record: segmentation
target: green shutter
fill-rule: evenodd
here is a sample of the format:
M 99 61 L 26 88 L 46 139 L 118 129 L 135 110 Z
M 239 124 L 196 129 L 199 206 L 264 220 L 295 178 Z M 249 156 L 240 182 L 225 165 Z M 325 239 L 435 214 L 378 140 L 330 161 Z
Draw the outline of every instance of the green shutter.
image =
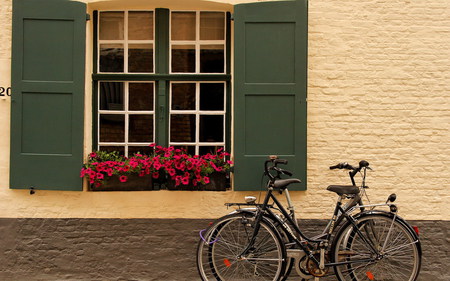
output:
M 302 184 L 290 188 L 296 190 L 306 190 L 306 113 L 307 69 L 307 0 L 268 2 L 235 5 L 235 29 L 234 116 L 234 126 L 235 130 L 234 141 L 235 162 L 234 181 L 235 190 L 255 190 L 260 188 L 263 164 L 269 155 L 277 155 L 281 158 L 289 161 L 287 169 L 292 171 L 295 177 L 302 179 Z
M 64 190 L 82 190 L 82 181 L 79 174 L 83 159 L 84 107 L 84 92 L 86 7 L 84 3 L 62 0 L 13 0 L 12 73 L 11 128 L 11 151 L 10 188 L 26 189 L 33 187 L 37 189 Z

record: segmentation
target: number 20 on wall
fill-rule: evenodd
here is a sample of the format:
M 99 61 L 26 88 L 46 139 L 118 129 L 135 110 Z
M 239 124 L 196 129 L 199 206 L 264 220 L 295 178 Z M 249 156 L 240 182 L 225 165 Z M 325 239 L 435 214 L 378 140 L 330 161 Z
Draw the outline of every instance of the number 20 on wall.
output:
M 7 96 L 11 96 L 11 87 L 0 87 L 0 97 Z

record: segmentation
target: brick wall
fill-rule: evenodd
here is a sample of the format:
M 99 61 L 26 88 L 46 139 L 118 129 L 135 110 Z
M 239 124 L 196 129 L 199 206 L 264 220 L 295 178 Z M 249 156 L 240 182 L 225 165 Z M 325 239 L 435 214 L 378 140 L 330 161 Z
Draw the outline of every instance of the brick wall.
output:
M 2 236 L 0 243 L 0 280 L 28 281 L 43 280 L 47 281 L 58 280 L 139 280 L 188 281 L 199 280 L 196 268 L 196 248 L 198 240 L 198 231 L 206 227 L 209 221 L 205 220 L 176 219 L 170 220 L 146 219 L 0 219 L 0 232 Z M 418 221 L 413 223 L 420 227 L 423 253 L 422 269 L 418 281 L 449 281 L 450 275 L 446 269 L 450 262 L 449 243 L 450 221 Z M 301 220 L 300 224 L 307 234 L 319 233 L 320 229 L 317 225 L 323 226 L 325 221 L 313 220 Z M 294 270 L 289 280 L 299 280 Z M 331 281 L 335 278 L 323 278 L 322 281 Z

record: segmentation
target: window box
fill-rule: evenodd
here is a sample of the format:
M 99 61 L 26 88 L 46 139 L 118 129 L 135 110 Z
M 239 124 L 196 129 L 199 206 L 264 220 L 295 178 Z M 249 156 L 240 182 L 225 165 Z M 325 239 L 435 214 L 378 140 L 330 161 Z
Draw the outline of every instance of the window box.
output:
M 186 184 L 188 185 L 181 184 L 176 187 L 175 180 L 169 178 L 167 182 L 166 186 L 168 190 L 179 190 L 202 191 L 226 191 L 227 185 L 227 174 L 222 172 L 214 172 L 209 175 L 209 183 L 206 184 L 198 183 L 196 187 L 192 184 Z
M 125 182 L 120 181 L 120 176 L 114 175 L 105 180 L 104 183 L 99 186 L 92 184 L 90 186 L 90 191 L 142 191 L 153 190 L 153 180 L 152 175 L 148 175 L 140 176 L 136 174 L 132 174 L 127 177 L 127 181 Z

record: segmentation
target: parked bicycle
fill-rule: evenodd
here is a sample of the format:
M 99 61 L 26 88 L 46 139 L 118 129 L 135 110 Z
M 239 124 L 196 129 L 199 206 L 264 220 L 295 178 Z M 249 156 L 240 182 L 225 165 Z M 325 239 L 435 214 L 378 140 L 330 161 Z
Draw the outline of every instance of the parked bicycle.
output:
M 213 222 L 209 228 L 201 232 L 197 252 L 197 267 L 202 280 L 236 281 L 241 280 L 287 280 L 293 266 L 303 280 L 322 277 L 334 274 L 340 281 L 383 280 L 396 281 L 415 281 L 421 268 L 421 247 L 418 229 L 410 225 L 397 214 L 397 206 L 393 204 L 396 198 L 395 194 L 391 194 L 385 203 L 373 204 L 364 204 L 362 199 L 365 193 L 367 172 L 370 168 L 368 161 L 360 161 L 358 168 L 343 162 L 329 169 L 348 169 L 352 185 L 329 185 L 327 190 L 337 193 L 338 197 L 333 214 L 327 225 L 320 235 L 308 237 L 302 232 L 295 217 L 295 212 L 287 187 L 294 183 L 300 183 L 299 179 L 292 178 L 292 173 L 279 167 L 278 164 L 287 164 L 286 160 L 272 157 L 264 163 L 264 174 L 268 177 L 267 190 L 263 203 L 256 203 L 256 197 L 250 196 L 246 197 L 246 203 L 227 203 L 226 206 L 238 206 L 235 211 Z M 275 195 L 275 190 L 286 195 L 287 208 L 285 208 Z M 362 175 L 361 187 L 356 186 L 354 177 L 358 174 Z M 389 211 L 379 209 L 385 206 Z

